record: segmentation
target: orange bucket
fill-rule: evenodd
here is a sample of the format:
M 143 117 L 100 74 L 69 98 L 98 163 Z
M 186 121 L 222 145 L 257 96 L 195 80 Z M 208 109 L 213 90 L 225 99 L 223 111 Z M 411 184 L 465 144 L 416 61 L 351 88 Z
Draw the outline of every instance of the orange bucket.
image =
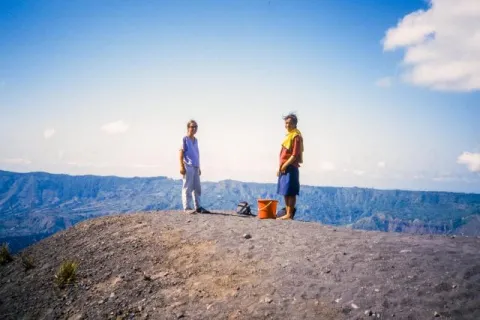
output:
M 258 212 L 257 217 L 260 219 L 275 219 L 276 217 L 276 210 L 278 201 L 277 200 L 269 199 L 259 199 L 257 200 L 258 204 Z

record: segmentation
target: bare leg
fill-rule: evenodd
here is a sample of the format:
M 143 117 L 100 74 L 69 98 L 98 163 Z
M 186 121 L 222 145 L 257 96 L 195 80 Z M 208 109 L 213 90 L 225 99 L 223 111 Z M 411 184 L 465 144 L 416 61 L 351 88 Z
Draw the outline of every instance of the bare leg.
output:
M 278 219 L 281 220 L 291 220 L 293 215 L 293 213 L 296 203 L 296 196 L 285 196 L 286 214 Z

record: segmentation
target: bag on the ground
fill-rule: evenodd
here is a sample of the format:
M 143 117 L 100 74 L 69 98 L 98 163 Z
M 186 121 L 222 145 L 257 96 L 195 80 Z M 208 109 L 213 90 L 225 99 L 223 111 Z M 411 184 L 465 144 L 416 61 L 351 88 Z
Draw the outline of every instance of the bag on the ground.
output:
M 250 215 L 252 214 L 250 206 L 248 203 L 243 201 L 244 202 L 240 202 L 237 206 L 236 212 L 237 214 L 246 215 Z

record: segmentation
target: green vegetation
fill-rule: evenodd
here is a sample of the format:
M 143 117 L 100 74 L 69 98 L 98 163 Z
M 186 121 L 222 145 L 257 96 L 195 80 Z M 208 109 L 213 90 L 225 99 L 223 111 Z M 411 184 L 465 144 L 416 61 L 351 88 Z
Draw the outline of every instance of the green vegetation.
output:
M 57 284 L 60 288 L 62 288 L 69 284 L 73 284 L 75 282 L 76 278 L 76 274 L 78 266 L 78 264 L 74 261 L 67 260 L 62 263 L 58 271 L 55 276 L 55 280 Z
M 8 247 L 8 243 L 3 243 L 0 248 L 0 265 L 4 265 L 12 261 L 13 261 L 13 257 L 11 255 Z
M 21 258 L 22 266 L 23 266 L 25 271 L 27 271 L 34 268 L 35 267 L 34 260 L 31 256 L 26 255 L 22 255 Z

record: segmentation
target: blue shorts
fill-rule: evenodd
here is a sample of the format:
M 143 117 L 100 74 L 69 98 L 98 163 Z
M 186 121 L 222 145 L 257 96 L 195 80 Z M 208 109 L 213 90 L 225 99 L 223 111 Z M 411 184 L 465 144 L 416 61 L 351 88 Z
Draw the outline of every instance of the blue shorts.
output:
M 299 175 L 299 168 L 291 165 L 286 168 L 285 174 L 284 172 L 278 177 L 277 192 L 279 195 L 288 196 L 294 196 L 299 195 L 300 188 Z

